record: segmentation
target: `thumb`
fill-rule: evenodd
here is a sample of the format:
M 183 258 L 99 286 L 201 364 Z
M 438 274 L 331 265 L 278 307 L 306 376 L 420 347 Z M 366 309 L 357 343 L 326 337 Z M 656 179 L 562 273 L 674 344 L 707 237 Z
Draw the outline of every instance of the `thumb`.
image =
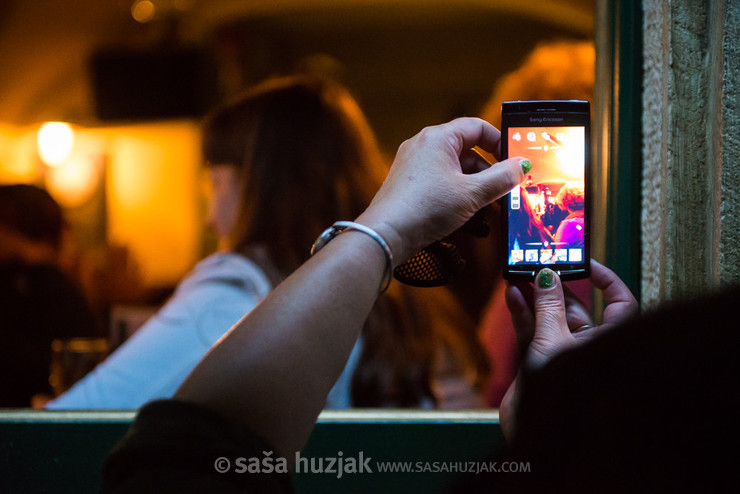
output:
M 479 180 L 479 185 L 485 198 L 484 204 L 491 203 L 509 192 L 516 186 L 522 182 L 525 174 L 525 170 L 530 170 L 532 166 L 530 161 L 524 158 L 518 157 L 505 160 L 494 164 L 482 171 L 468 176 Z
M 544 268 L 538 274 L 535 280 L 534 290 L 535 333 L 529 348 L 527 358 L 528 364 L 537 367 L 544 365 L 556 354 L 573 342 L 573 338 L 567 326 L 567 322 L 562 283 L 558 275 L 552 269 Z

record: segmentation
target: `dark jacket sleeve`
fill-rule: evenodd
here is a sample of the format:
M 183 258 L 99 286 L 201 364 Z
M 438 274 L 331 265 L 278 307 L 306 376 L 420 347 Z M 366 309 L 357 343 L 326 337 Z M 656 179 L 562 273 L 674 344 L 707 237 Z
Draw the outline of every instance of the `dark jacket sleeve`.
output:
M 268 453 L 274 458 L 279 457 L 267 443 L 242 424 L 195 404 L 173 400 L 161 400 L 150 403 L 141 409 L 126 435 L 106 458 L 103 467 L 103 493 L 175 492 L 182 493 L 210 492 L 229 493 L 293 493 L 291 478 L 284 470 L 256 473 L 247 471 L 250 457 L 262 460 Z M 228 472 L 219 473 L 228 466 Z

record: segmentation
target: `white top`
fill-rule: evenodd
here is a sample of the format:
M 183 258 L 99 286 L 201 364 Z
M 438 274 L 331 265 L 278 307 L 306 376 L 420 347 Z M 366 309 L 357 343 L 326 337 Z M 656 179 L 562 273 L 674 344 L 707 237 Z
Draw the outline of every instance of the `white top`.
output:
M 152 400 L 170 398 L 209 349 L 234 325 L 254 308 L 272 290 L 272 285 L 262 269 L 245 257 L 231 252 L 221 252 L 209 256 L 200 262 L 181 282 L 165 305 L 104 361 L 66 392 L 46 405 L 46 409 L 135 409 Z M 462 376 L 445 376 L 443 372 L 435 378 L 435 390 L 439 397 L 439 408 L 471 408 L 480 406 L 479 398 Z M 344 369 L 327 397 L 326 408 L 339 409 L 351 407 L 351 381 L 363 348 L 362 338 L 358 338 Z M 424 403 L 421 408 L 431 408 L 431 403 Z

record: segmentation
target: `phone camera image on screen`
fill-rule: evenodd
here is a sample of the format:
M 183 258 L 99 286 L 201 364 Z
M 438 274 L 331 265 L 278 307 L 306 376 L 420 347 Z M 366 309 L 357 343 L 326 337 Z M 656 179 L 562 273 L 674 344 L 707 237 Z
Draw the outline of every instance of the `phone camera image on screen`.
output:
M 505 214 L 507 253 L 505 276 L 513 274 L 531 278 L 543 265 L 565 273 L 564 279 L 573 279 L 588 275 L 589 247 L 587 181 L 588 121 L 562 111 L 533 113 L 524 111 L 514 117 L 503 114 L 504 149 L 507 157 L 520 156 L 529 159 L 533 165 L 523 182 L 506 196 Z
M 581 262 L 583 258 L 584 236 L 585 179 L 584 174 L 584 149 L 585 129 L 581 127 L 542 127 L 538 128 L 514 127 L 509 129 L 509 151 L 511 155 L 523 156 L 536 163 L 524 183 L 510 194 L 509 221 L 509 264 L 522 263 L 539 263 L 544 264 L 567 263 L 570 255 Z

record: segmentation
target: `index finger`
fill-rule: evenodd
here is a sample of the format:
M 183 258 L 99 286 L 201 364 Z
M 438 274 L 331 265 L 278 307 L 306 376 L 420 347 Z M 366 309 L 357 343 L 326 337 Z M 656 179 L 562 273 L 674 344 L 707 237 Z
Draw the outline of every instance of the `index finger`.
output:
M 591 259 L 591 283 L 598 289 L 603 292 L 605 306 L 604 315 L 604 323 L 615 323 L 626 319 L 637 313 L 639 307 L 637 302 L 630 290 L 622 280 L 611 270 L 596 261 Z
M 535 321 L 534 314 L 530 306 L 532 302 L 532 287 L 528 284 L 519 285 L 514 283 L 508 282 L 506 286 L 505 295 L 506 306 L 510 313 L 511 318 L 516 334 L 518 344 L 522 353 L 534 335 Z
M 501 134 L 497 129 L 487 122 L 481 119 L 472 117 L 460 117 L 446 124 L 451 126 L 454 134 L 458 140 L 455 145 L 455 149 L 459 155 L 464 150 L 477 146 L 495 156 L 499 156 Z

